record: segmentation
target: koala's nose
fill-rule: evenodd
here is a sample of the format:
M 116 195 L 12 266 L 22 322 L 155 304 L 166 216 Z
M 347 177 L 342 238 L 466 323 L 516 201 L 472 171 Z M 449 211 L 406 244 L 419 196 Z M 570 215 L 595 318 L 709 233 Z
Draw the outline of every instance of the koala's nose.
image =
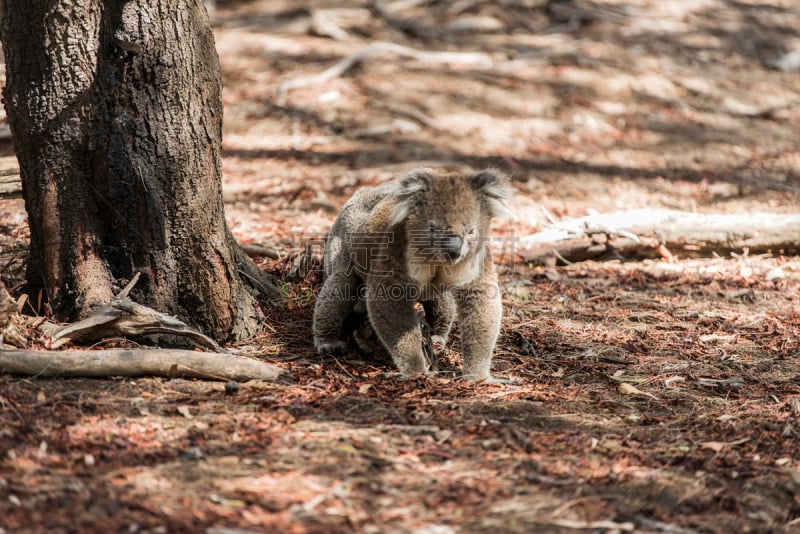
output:
M 448 236 L 443 244 L 442 251 L 443 255 L 448 259 L 454 259 L 458 258 L 461 254 L 462 244 L 463 246 L 463 241 L 460 237 L 456 236 Z

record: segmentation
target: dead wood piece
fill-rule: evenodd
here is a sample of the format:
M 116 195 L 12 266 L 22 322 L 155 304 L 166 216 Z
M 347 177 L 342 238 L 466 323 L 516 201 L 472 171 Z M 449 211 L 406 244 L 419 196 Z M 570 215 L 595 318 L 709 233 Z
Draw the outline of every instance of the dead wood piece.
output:
M 441 30 L 436 26 L 421 24 L 419 20 L 427 20 L 428 17 L 411 16 L 407 18 L 396 15 L 395 7 L 406 7 L 404 6 L 388 6 L 379 0 L 370 0 L 369 7 L 374 14 L 384 20 L 388 26 L 413 38 L 418 39 L 433 39 L 441 36 Z
M 774 69 L 789 72 L 800 70 L 800 50 L 795 50 L 771 59 L 765 62 L 767 66 Z
M 356 138 L 363 138 L 380 137 L 392 133 L 407 134 L 411 134 L 419 131 L 420 129 L 417 125 L 412 122 L 401 119 L 393 119 L 390 123 L 378 124 L 365 128 L 355 130 L 350 134 Z
M 45 377 L 71 377 L 154 376 L 243 381 L 254 380 L 287 383 L 292 381 L 291 375 L 279 367 L 243 356 L 174 349 L 113 349 L 96 351 L 84 350 L 49 351 L 15 350 L 0 350 L 0 373 Z
M 332 19 L 327 11 L 323 10 L 314 10 L 311 17 L 310 32 L 314 35 L 325 36 L 337 40 L 346 40 L 350 38 L 350 35 L 344 30 Z
M 23 348 L 26 344 L 26 337 L 23 331 L 22 323 L 19 315 L 17 302 L 12 298 L 3 285 L 2 281 L 0 281 L 0 350 L 6 344 Z
M 753 253 L 773 251 L 800 252 L 800 214 L 708 214 L 659 209 L 655 210 L 641 210 L 588 216 L 568 221 L 561 221 L 547 226 L 540 232 L 520 239 L 515 246 L 516 255 L 529 262 L 546 262 L 554 257 L 572 261 L 577 261 L 608 256 L 644 256 L 663 257 L 665 250 L 685 256 L 700 256 L 715 253 L 739 252 L 746 249 Z
M 247 288 L 253 295 L 265 297 L 272 300 L 280 299 L 282 295 L 280 287 L 275 278 L 267 272 L 261 270 L 249 257 L 247 253 L 243 250 L 241 246 L 234 246 L 235 261 L 238 268 L 238 273 L 245 279 Z
M 0 198 L 19 198 L 22 194 L 22 186 L 19 174 L 19 169 L 7 169 L 3 170 L 0 170 Z
M 388 103 L 382 106 L 389 111 L 396 114 L 407 117 L 427 127 L 437 131 L 445 131 L 448 129 L 437 121 L 420 110 L 418 110 L 406 105 L 394 103 Z
M 125 296 L 115 298 L 110 304 L 88 318 L 60 329 L 52 338 L 52 348 L 58 348 L 69 342 L 86 343 L 109 337 L 132 336 L 143 336 L 157 334 L 174 335 L 188 339 L 200 346 L 222 353 L 227 352 L 211 338 L 190 327 L 178 319 L 134 302 Z M 126 289 L 119 294 L 126 294 Z
M 286 92 L 293 90 L 321 84 L 339 77 L 361 62 L 369 58 L 384 54 L 391 54 L 402 57 L 411 58 L 419 61 L 436 64 L 450 63 L 455 64 L 465 64 L 483 67 L 490 67 L 493 63 L 491 57 L 484 53 L 433 51 L 423 51 L 389 42 L 378 41 L 365 46 L 353 54 L 344 58 L 319 74 L 293 78 L 283 81 L 279 86 L 277 92 L 277 99 L 279 106 L 284 104 Z
M 447 24 L 447 28 L 452 31 L 459 33 L 483 33 L 496 32 L 504 30 L 505 26 L 504 22 L 493 16 L 480 15 L 474 16 L 463 16 Z

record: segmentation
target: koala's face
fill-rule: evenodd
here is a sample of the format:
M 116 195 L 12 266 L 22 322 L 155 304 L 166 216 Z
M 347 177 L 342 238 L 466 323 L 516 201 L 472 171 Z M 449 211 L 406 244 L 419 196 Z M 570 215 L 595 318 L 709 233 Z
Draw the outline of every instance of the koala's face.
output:
M 501 200 L 509 195 L 505 176 L 492 171 L 485 171 L 472 175 L 450 174 L 438 174 L 426 168 L 411 173 L 403 179 L 394 214 L 394 223 L 405 222 L 408 244 L 414 255 L 411 260 L 419 263 L 454 264 L 472 256 L 483 246 L 490 220 L 502 209 Z

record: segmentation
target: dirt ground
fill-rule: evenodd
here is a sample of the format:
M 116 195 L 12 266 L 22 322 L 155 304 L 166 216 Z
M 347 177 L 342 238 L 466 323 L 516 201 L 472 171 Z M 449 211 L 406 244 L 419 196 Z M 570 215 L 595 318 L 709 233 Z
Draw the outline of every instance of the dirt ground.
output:
M 359 186 L 380 183 L 418 165 L 501 169 L 513 177 L 512 217 L 498 222 L 496 235 L 510 245 L 546 224 L 545 211 L 558 219 L 651 206 L 714 213 L 800 212 L 800 76 L 786 53 L 800 49 L 800 10 L 794 0 L 680 0 L 379 2 L 321 0 L 313 2 L 261 1 L 218 4 L 214 25 L 225 83 L 224 192 L 229 223 L 239 241 L 274 246 L 282 258 L 258 261 L 285 281 L 286 302 L 265 309 L 267 331 L 235 348 L 292 371 L 295 384 L 244 383 L 236 393 L 226 393 L 221 383 L 150 378 L 97 380 L 0 377 L 0 532 L 343 532 L 445 534 L 463 532 L 800 532 L 800 259 L 778 249 L 773 254 L 694 258 L 677 249 L 673 258 L 579 263 L 561 266 L 520 264 L 511 253 L 499 258 L 506 313 L 493 373 L 514 380 L 510 385 L 470 385 L 458 380 L 458 333 L 442 358 L 444 371 L 429 379 L 404 381 L 388 375 L 390 362 L 352 354 L 322 361 L 310 344 L 310 318 L 320 273 L 292 279 L 292 258 L 329 228 L 339 207 Z M 20 282 L 28 231 L 21 199 L 0 199 L 0 245 L 17 259 L 0 266 L 7 288 Z M 302 87 L 293 87 L 375 42 L 390 42 L 419 51 L 460 53 L 449 57 L 386 47 L 336 76 Z M 14 155 L 9 141 L 1 142 L 0 155 Z M 117 338 L 101 346 L 133 344 Z

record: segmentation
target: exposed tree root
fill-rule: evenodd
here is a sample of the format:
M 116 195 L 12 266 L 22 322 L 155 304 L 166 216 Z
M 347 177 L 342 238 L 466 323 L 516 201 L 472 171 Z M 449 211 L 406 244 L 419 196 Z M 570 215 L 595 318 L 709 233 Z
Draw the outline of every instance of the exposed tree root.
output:
M 87 343 L 109 337 L 132 336 L 144 336 L 156 334 L 166 334 L 185 338 L 199 346 L 207 348 L 219 353 L 227 352 L 212 339 L 187 325 L 176 318 L 136 303 L 126 297 L 116 297 L 111 303 L 92 316 L 58 330 L 52 337 L 52 348 L 58 348 L 70 342 L 79 343 Z
M 229 354 L 212 339 L 193 329 L 178 319 L 134 302 L 126 296 L 138 280 L 138 273 L 126 287 L 109 304 L 89 318 L 56 330 L 51 339 L 51 348 L 60 347 L 70 342 L 90 342 L 109 337 L 165 334 L 184 338 L 215 352 L 202 352 L 174 349 L 121 349 L 49 351 L 17 349 L 3 350 L 2 341 L 18 346 L 25 346 L 25 337 L 16 326 L 19 318 L 15 303 L 0 284 L 0 374 L 7 373 L 31 376 L 74 376 L 97 377 L 148 375 L 170 377 L 187 377 L 217 380 L 261 380 L 277 382 L 291 382 L 291 374 L 275 366 L 246 357 Z M 53 329 L 50 323 L 41 326 L 42 330 Z

